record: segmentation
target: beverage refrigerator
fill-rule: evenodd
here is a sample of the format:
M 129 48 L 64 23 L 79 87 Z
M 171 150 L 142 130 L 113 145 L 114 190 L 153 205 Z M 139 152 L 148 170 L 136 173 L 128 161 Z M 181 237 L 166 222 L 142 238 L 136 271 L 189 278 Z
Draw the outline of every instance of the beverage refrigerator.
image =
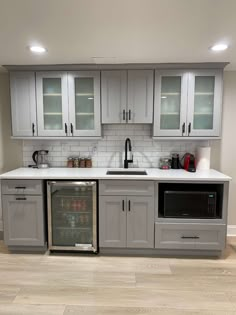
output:
M 72 251 L 84 251 L 97 252 L 97 181 L 48 181 L 47 184 L 48 221 L 48 242 L 49 250 Z

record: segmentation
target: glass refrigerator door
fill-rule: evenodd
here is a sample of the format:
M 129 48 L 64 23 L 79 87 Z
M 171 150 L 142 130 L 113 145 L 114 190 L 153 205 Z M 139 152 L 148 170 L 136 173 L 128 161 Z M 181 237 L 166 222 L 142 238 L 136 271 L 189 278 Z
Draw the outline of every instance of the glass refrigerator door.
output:
M 49 204 L 49 248 L 61 250 L 80 250 L 95 251 L 97 250 L 96 231 L 96 182 L 50 182 L 48 183 L 50 191 L 49 196 L 50 197 Z

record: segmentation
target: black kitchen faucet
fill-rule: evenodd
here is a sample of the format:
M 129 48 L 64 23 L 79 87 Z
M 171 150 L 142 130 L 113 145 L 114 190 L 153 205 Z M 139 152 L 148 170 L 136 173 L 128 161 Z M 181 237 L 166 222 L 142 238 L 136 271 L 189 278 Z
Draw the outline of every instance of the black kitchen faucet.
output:
M 131 142 L 130 138 L 126 138 L 125 143 L 125 155 L 124 164 L 124 168 L 128 168 L 128 164 L 131 163 L 133 163 L 133 156 L 132 154 L 132 159 L 130 160 L 127 159 L 127 149 L 128 151 L 127 146 L 129 143 L 129 149 L 130 153 L 132 151 Z

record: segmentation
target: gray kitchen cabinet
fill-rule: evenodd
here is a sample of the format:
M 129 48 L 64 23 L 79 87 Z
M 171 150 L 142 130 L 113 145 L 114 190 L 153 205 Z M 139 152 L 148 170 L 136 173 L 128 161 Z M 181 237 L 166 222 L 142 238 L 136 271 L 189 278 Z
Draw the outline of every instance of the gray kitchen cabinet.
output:
M 155 248 L 162 249 L 183 249 L 216 250 L 223 250 L 225 246 L 226 225 L 224 224 L 186 223 L 169 223 L 155 222 Z
M 159 72 L 155 71 L 155 91 L 154 114 L 154 121 L 153 132 L 154 136 L 181 136 L 185 135 L 186 123 L 187 99 L 187 92 L 188 74 L 183 71 L 173 71 L 169 70 L 167 71 Z
M 139 181 L 107 180 L 102 180 L 99 184 L 99 241 L 100 247 L 139 248 L 154 248 L 154 183 L 151 181 Z M 143 195 L 139 192 L 143 190 Z M 135 193 L 135 187 L 137 188 Z
M 102 124 L 111 123 L 153 123 L 153 70 L 110 70 L 101 72 L 101 91 L 102 113 Z
M 153 229 L 154 221 L 154 197 L 134 196 L 127 196 L 127 247 L 132 248 L 154 248 L 154 227 Z
M 102 124 L 119 123 L 126 123 L 127 91 L 127 70 L 116 70 L 112 71 L 101 71 L 101 93 L 102 115 Z
M 101 180 L 99 183 L 99 194 L 102 195 L 118 195 L 122 196 L 126 195 L 133 196 L 153 196 L 154 194 L 154 185 L 153 181 L 130 180 L 129 180 Z
M 68 115 L 68 95 L 67 76 L 67 72 L 56 72 L 53 71 L 49 72 L 36 72 L 36 86 L 37 108 L 38 130 L 38 136 L 56 136 L 67 137 L 69 128 Z
M 99 245 L 102 247 L 126 247 L 126 214 L 124 202 L 124 198 L 121 196 L 101 196 L 99 202 Z
M 23 196 L 3 195 L 3 207 L 4 229 L 4 241 L 7 246 L 44 246 L 44 240 L 43 209 L 42 196 Z
M 39 180 L 29 180 L 2 180 L 2 203 L 3 213 L 4 235 L 4 241 L 7 246 L 12 247 L 41 247 L 45 246 L 45 234 L 44 211 L 44 205 L 42 193 L 42 182 Z M 33 185 L 33 189 L 29 189 L 29 185 L 30 181 Z
M 189 73 L 188 100 L 187 125 L 188 123 L 188 136 L 196 137 L 199 136 L 210 136 L 215 137 L 220 136 L 221 128 L 222 106 L 222 85 L 223 87 L 222 70 L 210 70 L 206 71 L 200 70 L 196 71 L 196 70 Z
M 22 179 L 7 180 L 7 179 L 2 181 L 2 194 L 5 195 L 13 195 L 11 194 L 18 195 L 42 195 L 42 184 L 40 180 L 33 180 L 35 179 L 29 180 L 20 180 Z
M 69 136 L 101 136 L 101 129 L 100 106 L 100 71 L 79 71 L 77 72 L 69 72 L 68 75 L 69 103 Z
M 165 71 L 155 71 L 155 91 L 154 116 L 153 137 L 219 137 L 221 130 L 222 93 L 222 70 L 195 70 L 177 71 L 165 70 Z
M 38 129 L 38 135 L 41 136 L 79 137 L 94 136 L 101 136 L 100 113 L 100 72 L 98 71 L 59 72 L 52 71 L 50 72 L 36 72 L 36 79 L 37 103 Z
M 10 83 L 11 105 L 12 127 L 12 136 L 19 137 L 28 137 L 37 136 L 37 129 L 36 110 L 35 87 L 35 73 L 30 71 L 28 72 L 10 72 Z

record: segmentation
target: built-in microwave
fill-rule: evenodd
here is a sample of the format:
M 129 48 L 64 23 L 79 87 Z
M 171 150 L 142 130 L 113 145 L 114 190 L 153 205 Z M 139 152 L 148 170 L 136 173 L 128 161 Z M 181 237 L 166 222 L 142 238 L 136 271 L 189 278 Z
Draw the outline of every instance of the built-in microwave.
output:
M 164 217 L 169 218 L 217 218 L 216 209 L 216 200 L 217 196 L 216 192 L 210 191 L 172 191 L 166 190 L 168 191 L 164 191 Z

